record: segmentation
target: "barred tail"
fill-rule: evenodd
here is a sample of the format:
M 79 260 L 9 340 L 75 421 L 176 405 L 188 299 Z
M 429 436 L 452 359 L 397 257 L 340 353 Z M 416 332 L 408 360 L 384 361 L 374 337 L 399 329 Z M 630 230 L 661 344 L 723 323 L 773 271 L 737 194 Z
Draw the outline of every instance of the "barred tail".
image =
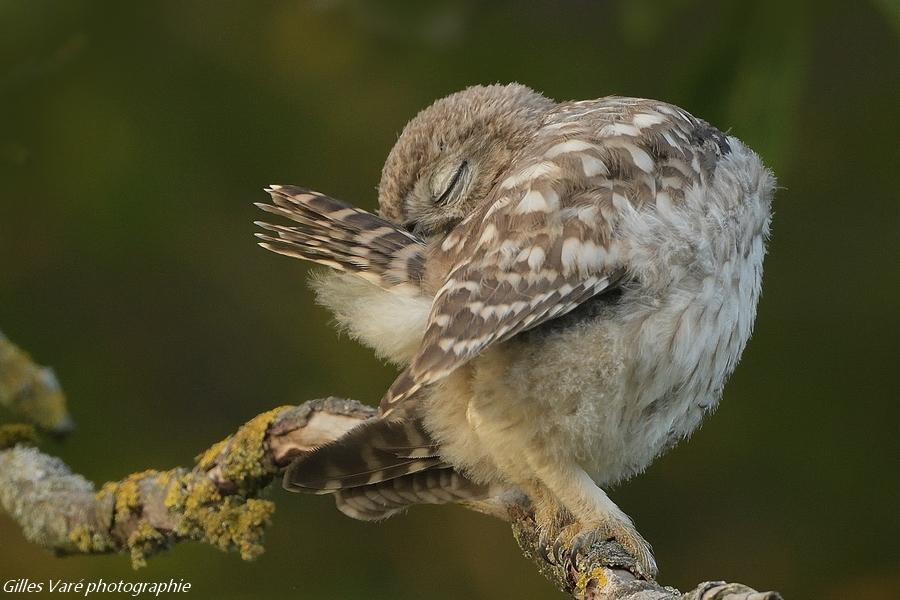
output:
M 284 476 L 284 486 L 287 490 L 321 494 L 380 483 L 429 469 L 448 467 L 439 454 L 437 445 L 433 442 L 417 420 L 393 421 L 375 417 L 359 425 L 340 438 L 300 457 L 289 466 Z
M 412 505 L 421 504 L 442 504 L 486 499 L 489 495 L 489 486 L 475 483 L 450 467 L 440 467 L 406 475 L 371 485 L 339 490 L 335 495 L 337 508 L 346 515 L 359 520 L 381 520 L 400 512 Z

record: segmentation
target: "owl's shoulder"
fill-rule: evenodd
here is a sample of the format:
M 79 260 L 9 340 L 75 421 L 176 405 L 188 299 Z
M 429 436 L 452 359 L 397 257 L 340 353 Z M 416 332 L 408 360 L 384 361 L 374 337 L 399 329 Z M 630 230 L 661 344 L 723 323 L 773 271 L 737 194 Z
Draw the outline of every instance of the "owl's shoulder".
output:
M 732 152 L 728 135 L 673 104 L 641 98 L 607 97 L 594 100 L 561 103 L 548 113 L 529 144 L 511 162 L 486 200 L 485 212 L 489 216 L 538 187 L 549 188 L 559 195 L 561 208 L 577 200 L 580 205 L 586 195 L 608 200 L 618 195 L 635 205 L 653 204 L 660 192 L 677 204 L 687 189 L 710 184 L 720 160 Z
M 590 100 L 563 102 L 547 113 L 539 135 L 552 135 L 554 130 L 564 135 L 568 135 L 568 130 L 579 131 L 602 138 L 626 135 L 633 137 L 646 136 L 665 131 L 678 131 L 685 135 L 678 140 L 686 144 L 704 144 L 708 138 L 721 145 L 728 145 L 725 134 L 681 107 L 663 101 L 641 98 L 613 96 Z
M 611 96 L 592 100 L 560 103 L 554 110 L 548 113 L 543 124 L 536 133 L 529 152 L 532 157 L 553 158 L 577 151 L 598 153 L 609 167 L 623 167 L 627 178 L 633 167 L 649 175 L 664 176 L 665 167 L 683 167 L 686 175 L 692 170 L 697 177 L 709 176 L 714 170 L 717 160 L 731 152 L 728 136 L 723 132 L 679 107 L 662 101 L 640 98 Z

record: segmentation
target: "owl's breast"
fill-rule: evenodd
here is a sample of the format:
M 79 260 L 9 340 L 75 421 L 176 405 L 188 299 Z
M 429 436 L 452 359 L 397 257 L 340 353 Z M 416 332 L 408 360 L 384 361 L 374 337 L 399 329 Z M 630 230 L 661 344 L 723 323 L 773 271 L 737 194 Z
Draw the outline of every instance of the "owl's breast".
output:
M 418 349 L 426 325 L 432 299 L 424 295 L 414 296 L 395 293 L 379 287 L 352 274 L 328 270 L 312 280 L 312 286 L 316 293 L 317 302 L 330 310 L 334 315 L 337 325 L 351 336 L 372 349 L 381 357 L 400 365 L 407 365 Z

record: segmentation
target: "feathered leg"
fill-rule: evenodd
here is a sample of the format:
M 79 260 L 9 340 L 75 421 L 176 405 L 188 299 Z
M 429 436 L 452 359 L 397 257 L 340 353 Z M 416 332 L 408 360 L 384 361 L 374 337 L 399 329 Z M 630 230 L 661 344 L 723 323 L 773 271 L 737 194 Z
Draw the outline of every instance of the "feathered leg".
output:
M 638 570 L 647 577 L 654 578 L 657 572 L 657 567 L 649 544 L 635 528 L 632 521 L 589 476 L 577 463 L 563 464 L 550 464 L 537 457 L 529 456 L 528 461 L 539 479 L 560 505 L 574 517 L 575 522 L 562 529 L 560 536 L 574 554 L 589 547 L 593 542 L 608 539 L 615 539 L 636 559 Z M 537 501 L 536 515 L 552 515 L 553 511 Z M 558 518 L 550 516 L 551 522 L 540 525 L 554 530 L 558 523 Z

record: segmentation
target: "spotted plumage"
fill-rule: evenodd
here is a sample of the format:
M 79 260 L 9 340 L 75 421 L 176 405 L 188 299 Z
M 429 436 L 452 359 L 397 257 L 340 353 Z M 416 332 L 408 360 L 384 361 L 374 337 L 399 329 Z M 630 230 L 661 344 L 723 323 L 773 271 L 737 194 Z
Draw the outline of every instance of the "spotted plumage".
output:
M 756 155 L 739 141 L 677 107 L 655 100 L 615 97 L 558 104 L 520 85 L 475 87 L 436 102 L 408 124 L 384 165 L 377 217 L 316 193 L 284 186 L 270 189 L 274 204 L 260 207 L 295 222 L 293 226 L 263 224 L 265 248 L 331 266 L 338 271 L 317 281 L 317 293 L 347 331 L 405 369 L 381 399 L 381 416 L 294 463 L 285 480 L 289 488 L 335 493 L 341 510 L 358 518 L 380 518 L 417 499 L 398 495 L 388 486 L 426 480 L 438 490 L 442 478 L 428 473 L 453 473 L 454 494 L 431 493 L 428 498 L 472 498 L 507 487 L 528 492 L 548 529 L 569 517 L 576 532 L 592 531 L 616 537 L 634 554 L 646 575 L 656 571 L 648 545 L 601 488 L 641 471 L 661 452 L 689 434 L 717 401 L 749 338 L 758 298 L 774 180 Z

